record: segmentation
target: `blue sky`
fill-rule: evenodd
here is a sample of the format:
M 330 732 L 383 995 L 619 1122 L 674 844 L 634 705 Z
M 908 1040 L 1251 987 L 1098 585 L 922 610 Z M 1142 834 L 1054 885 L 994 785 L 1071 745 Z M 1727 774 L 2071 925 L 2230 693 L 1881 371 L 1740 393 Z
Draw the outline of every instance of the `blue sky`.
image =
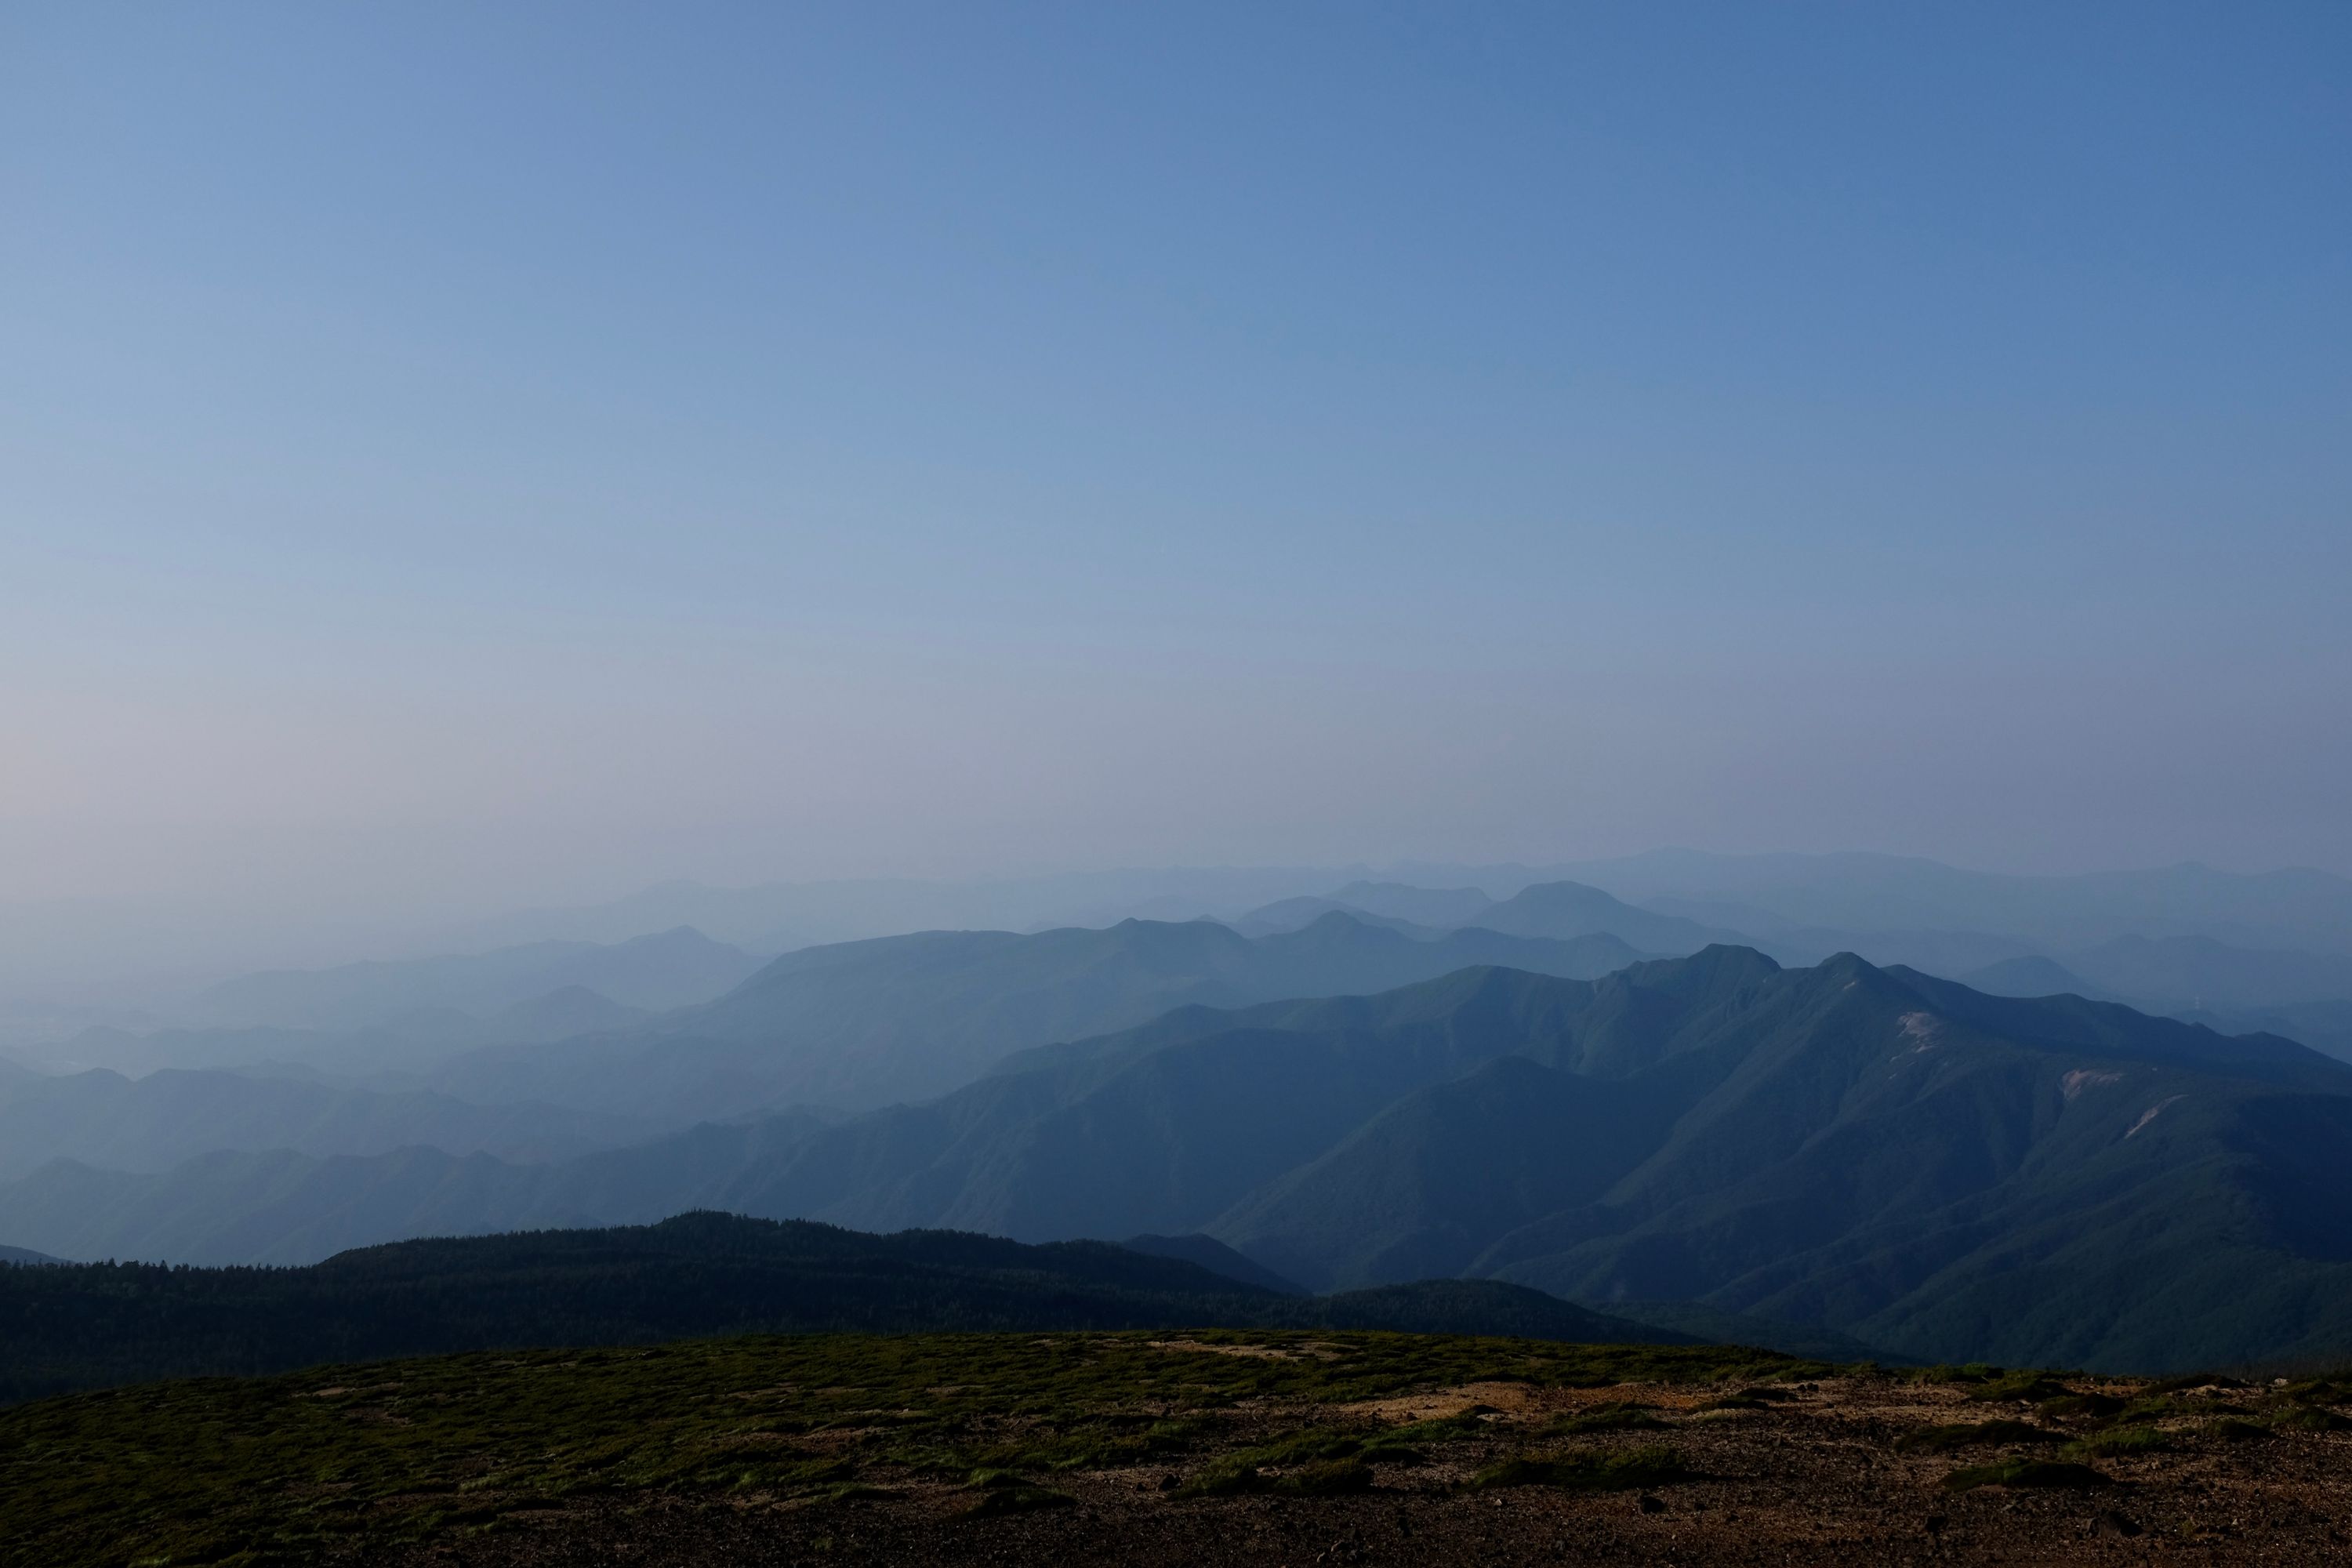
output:
M 645 880 L 1184 863 L 1574 857 L 1676 842 L 1722 849 L 1880 847 L 2019 870 L 2169 862 L 2352 867 L 2352 11 L 2340 6 L 11 6 L 0 45 L 0 882 L 26 895 L 367 900 L 426 910 L 611 893 Z

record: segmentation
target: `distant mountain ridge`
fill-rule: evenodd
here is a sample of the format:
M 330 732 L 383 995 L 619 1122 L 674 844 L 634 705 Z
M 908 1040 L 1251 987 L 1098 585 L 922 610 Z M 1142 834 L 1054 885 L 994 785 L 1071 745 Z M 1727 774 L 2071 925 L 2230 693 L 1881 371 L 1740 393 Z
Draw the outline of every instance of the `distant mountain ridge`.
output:
M 1698 900 L 1760 908 L 1796 925 L 1867 931 L 1896 929 L 1971 931 L 2020 936 L 2056 951 L 2085 948 L 2125 937 L 2203 936 L 2239 946 L 2352 953 L 2352 879 L 2310 868 L 2234 874 L 2191 863 L 2140 870 L 2036 877 L 1966 870 L 1920 858 L 1866 853 L 1725 855 L 1671 849 L 1558 867 L 1550 874 L 1592 883 L 1629 900 Z
M 762 960 L 684 926 L 611 944 L 552 941 L 486 952 L 407 960 L 362 962 L 328 969 L 269 971 L 225 981 L 207 988 L 194 1004 L 196 1018 L 215 1025 L 304 1029 L 356 1029 L 393 1025 L 411 1015 L 449 1010 L 480 1018 L 576 988 L 625 1007 L 656 1012 L 709 1001 L 757 972 Z
M 1843 928 L 1816 924 L 1748 902 L 1654 891 L 1645 908 L 1574 880 L 1534 881 L 1506 901 L 1486 900 L 1476 889 L 1443 891 L 1361 882 L 1324 896 L 1295 898 L 1252 912 L 1234 923 L 1246 932 L 1288 930 L 1325 912 L 1346 912 L 1425 938 L 1464 924 L 1552 938 L 1603 929 L 1654 954 L 1680 956 L 1712 943 L 1754 946 L 1790 966 L 1811 966 L 1841 952 L 1856 952 L 1880 966 L 1897 964 L 2019 995 L 2072 994 L 2127 1003 L 2147 1012 L 2234 1020 L 2243 1028 L 2280 1028 L 2331 1054 L 2352 1057 L 2352 1037 L 2329 1009 L 2352 1005 L 2352 953 L 2226 942 L 2202 931 L 2149 936 L 2134 930 L 2086 942 L 2084 932 L 2108 932 L 2118 921 L 2145 920 L 2160 928 L 2196 917 L 2193 896 L 2167 880 L 2183 878 L 2242 897 L 2249 882 L 2267 886 L 2277 879 L 2239 879 L 2191 868 L 2121 879 L 2121 887 L 2168 889 L 2175 909 L 2158 897 L 2143 910 L 2111 896 L 2106 914 L 2085 914 L 2072 941 L 1902 923 Z M 1798 879 L 1784 910 L 1901 920 L 2000 918 L 2024 890 L 2064 883 L 2077 904 L 2099 905 L 2074 879 L 1979 879 L 1937 865 L 1866 856 L 1733 858 L 1663 855 L 1609 864 L 1601 869 L 1670 886 L 1706 885 L 1709 868 L 1730 879 L 1743 895 L 1772 898 L 1790 891 L 1774 876 Z M 1861 878 L 1865 889 L 1834 894 L 1803 881 Z M 2326 892 L 2325 875 L 2296 873 L 2286 879 Z M 2242 927 L 2246 910 L 2228 902 L 2216 920 Z M 1658 868 L 1681 868 L 1684 875 L 1659 877 Z
M 934 930 L 1032 931 L 1111 924 L 1128 917 L 1177 921 L 1230 914 L 1360 874 L 1360 869 L 1244 867 L 1218 868 L 1145 868 L 1050 876 L 941 881 L 902 878 L 870 878 L 720 887 L 684 880 L 660 884 L 608 903 L 579 908 L 522 910 L 445 930 L 435 940 L 454 952 L 558 940 L 617 942 L 642 932 L 688 924 L 735 945 L 772 952 Z
M 1678 956 L 1720 942 L 1745 943 L 1749 940 L 1744 933 L 1704 925 L 1683 917 L 1659 914 L 1630 905 L 1598 889 L 1570 880 L 1536 884 L 1479 913 L 1478 924 L 1508 934 L 1564 940 L 1604 931 L 1644 951 Z
M 1339 914 L 1430 939 L 1446 931 L 1480 930 L 1525 938 L 1560 941 L 1603 935 L 1614 937 L 1637 952 L 1679 956 L 1714 942 L 1750 941 L 1745 933 L 1630 905 L 1596 888 L 1566 880 L 1531 884 L 1505 900 L 1491 900 L 1476 889 L 1427 889 L 1394 883 L 1354 883 L 1326 896 L 1293 898 L 1255 910 L 1231 923 L 1252 936 L 1295 931 L 1319 919 Z
M 427 1145 L 459 1155 L 483 1151 L 516 1162 L 554 1159 L 642 1139 L 656 1130 L 643 1121 L 534 1104 L 477 1106 L 424 1091 L 385 1092 L 281 1078 L 259 1078 L 226 1072 L 164 1069 L 136 1079 L 100 1069 L 0 1086 L 0 1181 L 19 1177 L 52 1159 L 68 1158 L 125 1172 L 157 1172 L 212 1152 L 283 1150 L 319 1155 L 385 1153 L 410 1145 Z
M 1217 922 L 1126 921 L 1106 930 L 1068 928 L 1041 932 L 937 931 L 812 948 L 782 955 L 717 1002 L 586 1041 L 485 1050 L 452 1060 L 426 1080 L 443 1092 L 484 1103 L 536 1099 L 605 1111 L 655 1108 L 680 1121 L 793 1101 L 859 1108 L 939 1096 L 986 1073 L 1007 1052 L 1137 1025 L 1181 1005 L 1235 1006 L 1275 998 L 1363 993 L 1432 977 L 1474 963 L 1504 963 L 1548 973 L 1594 976 L 1633 961 L 1637 952 L 1606 934 L 1559 941 L 1475 931 L 1438 933 L 1423 942 L 1334 912 L 1298 930 L 1251 940 Z

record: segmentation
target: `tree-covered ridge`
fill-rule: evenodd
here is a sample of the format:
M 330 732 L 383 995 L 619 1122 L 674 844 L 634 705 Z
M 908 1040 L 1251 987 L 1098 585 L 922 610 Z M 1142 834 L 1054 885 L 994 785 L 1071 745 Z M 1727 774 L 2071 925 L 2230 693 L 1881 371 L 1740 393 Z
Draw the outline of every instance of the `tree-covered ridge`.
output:
M 1091 1241 L 1031 1247 L 988 1237 L 934 1231 L 877 1237 L 816 1224 L 752 1220 L 710 1213 L 683 1215 L 657 1226 L 414 1241 L 356 1250 L 308 1268 L 171 1268 L 124 1262 L 0 1268 L 0 1400 L 158 1377 L 263 1373 L 321 1363 L 508 1347 L 629 1344 L 758 1332 L 874 1332 L 1322 1325 L 1631 1342 L 1678 1342 L 1687 1337 L 1591 1312 L 1529 1289 L 1493 1282 L 1436 1281 L 1313 1300 L 1281 1294 L 1182 1261 Z

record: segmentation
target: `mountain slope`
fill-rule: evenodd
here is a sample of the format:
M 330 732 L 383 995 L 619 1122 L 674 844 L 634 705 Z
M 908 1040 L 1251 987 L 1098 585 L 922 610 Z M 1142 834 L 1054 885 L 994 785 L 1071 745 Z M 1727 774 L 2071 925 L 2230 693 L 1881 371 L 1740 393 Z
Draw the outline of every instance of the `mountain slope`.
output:
M 1245 1254 L 1318 1289 L 1343 1288 L 1380 1280 L 1463 1273 L 1478 1257 L 1485 1240 L 1598 1195 L 1616 1173 L 1636 1162 L 1666 1129 L 1670 1106 L 1619 1082 L 1590 1082 L 1522 1057 L 1502 1057 L 1454 1079 L 1401 1099 L 1326 1152 L 1266 1184 L 1213 1222 L 1213 1229 Z
M 1307 1294 L 1299 1286 L 1263 1267 L 1242 1253 L 1204 1235 L 1195 1233 L 1179 1237 L 1143 1235 L 1127 1238 L 1120 1245 L 1132 1251 L 1190 1262 L 1223 1277 L 1286 1295 Z

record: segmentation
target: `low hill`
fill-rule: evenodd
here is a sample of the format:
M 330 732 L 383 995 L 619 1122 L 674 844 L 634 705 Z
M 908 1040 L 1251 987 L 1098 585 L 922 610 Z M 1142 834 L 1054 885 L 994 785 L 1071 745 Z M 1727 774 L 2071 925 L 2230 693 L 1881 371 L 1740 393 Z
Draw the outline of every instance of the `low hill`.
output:
M 647 1227 L 557 1231 L 407 1242 L 346 1252 L 310 1268 L 194 1269 L 124 1264 L 84 1264 L 0 1271 L 0 1341 L 9 1346 L 0 1401 L 154 1377 L 263 1373 L 329 1362 L 504 1347 L 625 1344 L 751 1332 L 970 1331 L 1293 1326 L 1474 1333 L 1618 1343 L 1690 1343 L 1690 1336 L 1606 1317 L 1522 1288 L 1488 1282 L 1433 1281 L 1316 1300 L 1281 1295 L 1184 1261 L 1092 1241 L 1029 1247 L 996 1238 L 934 1230 L 878 1237 L 824 1226 L 698 1213 Z

